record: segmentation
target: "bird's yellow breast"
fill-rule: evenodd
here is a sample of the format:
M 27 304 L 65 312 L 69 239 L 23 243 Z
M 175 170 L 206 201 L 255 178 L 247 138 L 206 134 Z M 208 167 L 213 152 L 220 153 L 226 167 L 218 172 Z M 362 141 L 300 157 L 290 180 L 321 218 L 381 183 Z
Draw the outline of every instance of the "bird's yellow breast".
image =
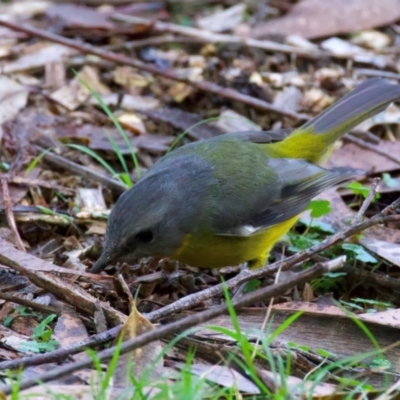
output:
M 246 262 L 250 262 L 250 268 L 261 268 L 265 263 L 269 252 L 273 246 L 295 223 L 299 217 L 298 215 L 250 236 L 221 236 L 206 232 L 200 234 L 186 235 L 181 247 L 169 257 L 184 263 L 202 268 L 220 268 L 226 266 L 231 266 Z

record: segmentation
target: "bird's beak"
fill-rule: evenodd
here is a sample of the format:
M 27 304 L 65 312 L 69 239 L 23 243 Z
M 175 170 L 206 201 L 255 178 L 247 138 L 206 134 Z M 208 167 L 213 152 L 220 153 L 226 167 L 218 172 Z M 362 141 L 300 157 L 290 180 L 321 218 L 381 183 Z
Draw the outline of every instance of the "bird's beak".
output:
M 90 271 L 90 273 L 97 273 L 99 272 L 109 265 L 114 260 L 113 257 L 105 252 L 103 252 L 100 257 L 92 267 Z

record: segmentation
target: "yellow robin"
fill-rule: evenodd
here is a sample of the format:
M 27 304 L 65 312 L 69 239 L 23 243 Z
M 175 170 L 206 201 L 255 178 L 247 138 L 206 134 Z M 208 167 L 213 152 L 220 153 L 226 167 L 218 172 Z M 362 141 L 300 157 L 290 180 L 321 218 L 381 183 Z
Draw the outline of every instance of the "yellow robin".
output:
M 345 168 L 325 169 L 320 166 L 329 156 L 337 139 L 364 120 L 380 112 L 392 102 L 400 98 L 400 87 L 378 78 L 367 80 L 319 115 L 294 131 L 282 140 L 282 133 L 261 131 L 226 134 L 210 139 L 188 144 L 174 150 L 158 160 L 135 186 L 121 195 L 110 213 L 102 255 L 92 268 L 90 272 L 98 272 L 106 266 L 119 260 L 129 260 L 147 256 L 171 258 L 196 267 L 217 268 L 247 262 L 252 269 L 263 266 L 272 247 L 294 224 L 311 199 L 327 188 L 349 179 L 354 175 L 354 170 Z

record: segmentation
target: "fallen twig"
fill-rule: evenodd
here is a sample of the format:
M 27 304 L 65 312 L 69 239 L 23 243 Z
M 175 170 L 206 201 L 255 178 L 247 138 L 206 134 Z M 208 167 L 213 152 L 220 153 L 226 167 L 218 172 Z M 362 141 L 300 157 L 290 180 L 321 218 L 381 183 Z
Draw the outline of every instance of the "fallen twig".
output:
M 46 152 L 44 156 L 45 160 L 52 163 L 73 173 L 83 177 L 83 178 L 91 180 L 101 184 L 120 193 L 124 192 L 127 188 L 127 186 L 120 182 L 114 179 L 108 177 L 92 169 L 76 163 L 69 160 L 63 157 L 58 155 L 51 152 Z M 39 154 L 45 152 L 46 150 L 36 145 L 35 148 Z
M 192 80 L 178 76 L 172 69 L 163 70 L 153 65 L 144 63 L 142 61 L 118 54 L 83 43 L 78 42 L 47 31 L 35 28 L 25 24 L 8 21 L 0 18 L 0 26 L 5 26 L 15 31 L 23 32 L 32 36 L 36 36 L 57 43 L 73 48 L 83 53 L 96 55 L 102 58 L 110 60 L 120 64 L 129 65 L 154 74 L 162 76 L 174 80 L 184 82 L 202 91 L 214 93 L 220 96 L 244 103 L 261 110 L 271 112 L 291 118 L 297 121 L 306 120 L 309 118 L 304 115 L 282 109 L 264 101 L 241 93 L 230 88 L 223 87 L 208 81 L 198 81 Z
M 15 244 L 20 251 L 26 252 L 26 250 L 18 231 L 15 221 L 12 208 L 12 202 L 10 197 L 7 178 L 3 175 L 1 178 L 1 183 L 3 195 L 3 201 L 7 222 L 12 232 Z
M 62 311 L 58 308 L 38 303 L 34 301 L 23 298 L 5 293 L 1 291 L 0 292 L 0 299 L 15 303 L 16 304 L 22 305 L 33 309 L 34 310 L 47 314 L 55 314 L 60 315 Z
M 362 205 L 357 213 L 354 217 L 351 223 L 351 227 L 359 223 L 364 215 L 369 206 L 375 197 L 377 193 L 379 188 L 380 178 L 374 178 L 369 192 Z

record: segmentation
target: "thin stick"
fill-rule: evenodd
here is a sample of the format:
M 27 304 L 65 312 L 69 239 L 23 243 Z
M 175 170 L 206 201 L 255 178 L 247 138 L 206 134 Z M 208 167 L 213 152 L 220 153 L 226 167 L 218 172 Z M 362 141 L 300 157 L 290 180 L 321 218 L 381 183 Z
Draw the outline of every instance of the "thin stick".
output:
M 351 227 L 361 222 L 361 220 L 369 206 L 375 197 L 377 193 L 379 188 L 380 178 L 374 178 L 369 192 L 362 205 L 357 213 L 354 217 L 351 223 Z
M 118 274 L 118 275 L 117 279 L 123 291 L 126 295 L 128 300 L 129 312 L 131 312 L 131 305 L 134 304 L 134 300 L 131 292 L 125 280 L 121 274 Z
M 215 33 L 213 32 L 191 27 L 184 26 L 167 22 L 157 21 L 142 17 L 126 15 L 115 13 L 117 14 L 112 15 L 112 19 L 133 24 L 147 24 L 154 30 L 160 32 L 178 34 L 194 38 L 202 41 L 206 43 L 218 43 L 239 44 L 274 52 L 281 52 L 289 54 L 294 54 L 302 56 L 306 56 L 312 58 L 320 58 L 324 56 L 330 56 L 330 53 L 311 49 L 304 49 L 285 44 L 278 43 L 273 41 L 265 40 L 260 40 L 233 35 Z
M 12 232 L 15 244 L 20 251 L 26 252 L 26 250 L 18 231 L 16 223 L 14 218 L 11 199 L 9 191 L 7 178 L 3 175 L 1 178 L 1 182 L 3 194 L 3 201 L 7 222 Z
M 11 295 L 0 291 L 0 299 L 12 302 L 21 305 L 32 308 L 34 310 L 47 314 L 55 314 L 60 315 L 62 311 L 58 308 L 41 304 L 34 301 L 18 297 L 18 296 Z
M 186 83 L 202 91 L 214 93 L 220 96 L 249 105 L 260 110 L 271 112 L 280 115 L 288 117 L 295 120 L 308 120 L 307 116 L 297 113 L 288 111 L 262 100 L 241 93 L 233 89 L 220 86 L 211 82 L 202 80 L 196 81 L 189 78 L 183 78 L 177 74 L 171 69 L 163 70 L 153 65 L 145 63 L 137 59 L 135 59 L 92 46 L 88 44 L 65 38 L 59 35 L 43 30 L 35 28 L 25 24 L 8 21 L 0 18 L 0 26 L 5 26 L 15 31 L 23 32 L 29 35 L 39 37 L 52 42 L 58 43 L 77 50 L 82 53 L 87 54 L 93 54 L 105 59 L 113 61 L 119 64 L 128 65 L 135 67 L 153 74 L 162 76 L 177 81 Z
M 118 192 L 119 193 L 123 193 L 127 188 L 127 186 L 115 180 L 92 169 L 76 163 L 56 154 L 47 151 L 44 157 L 45 160 L 65 169 L 86 179 L 92 180 Z M 42 153 L 46 150 L 38 146 L 34 146 L 38 153 Z

